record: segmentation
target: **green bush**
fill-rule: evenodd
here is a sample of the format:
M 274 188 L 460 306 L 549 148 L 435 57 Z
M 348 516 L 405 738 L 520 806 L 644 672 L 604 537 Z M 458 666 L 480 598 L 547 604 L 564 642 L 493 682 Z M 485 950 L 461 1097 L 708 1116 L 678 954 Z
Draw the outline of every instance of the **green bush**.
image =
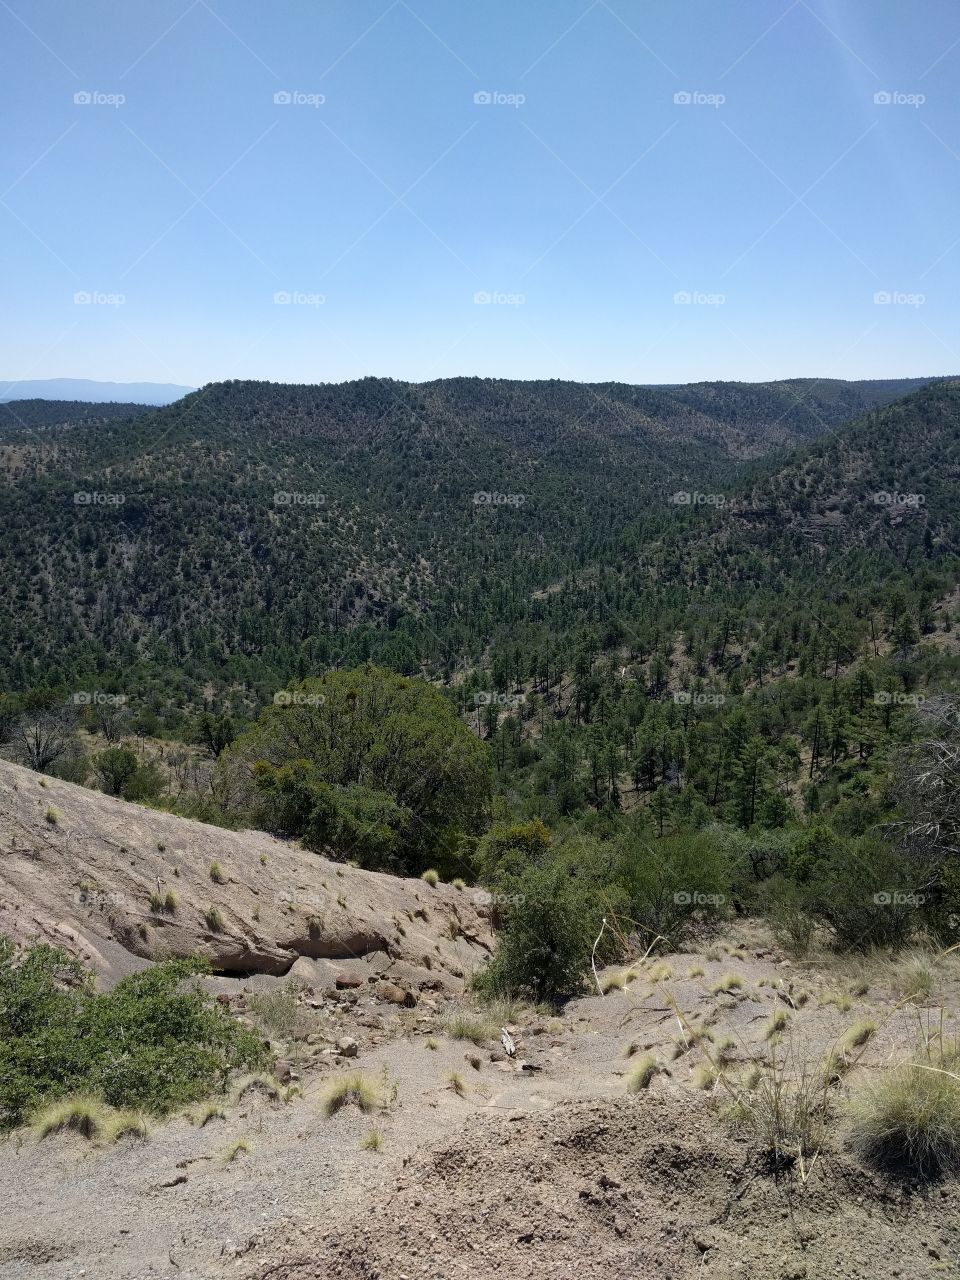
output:
M 732 895 L 732 863 L 728 852 L 710 830 L 684 832 L 658 839 L 645 840 L 631 832 L 615 841 L 616 857 L 615 877 L 628 898 L 626 914 L 641 930 L 647 946 L 659 934 L 674 946 L 697 926 L 721 918 L 729 911 Z
M 120 981 L 110 993 L 95 992 L 91 975 L 59 949 L 36 945 L 17 957 L 10 942 L 0 936 L 0 1130 L 18 1125 L 35 1109 L 70 1094 L 96 1097 L 117 1108 L 135 1108 L 161 1115 L 223 1088 L 232 1070 L 269 1066 L 269 1055 L 258 1038 L 236 1022 L 200 990 L 184 981 L 206 969 L 196 960 L 171 960 Z
M 435 865 L 446 877 L 460 869 L 455 860 L 461 840 L 482 830 L 492 787 L 491 750 L 471 733 L 442 694 L 424 681 L 370 666 L 303 681 L 283 700 L 263 711 L 257 723 L 238 737 L 221 755 L 218 778 L 233 807 L 242 808 L 255 824 L 301 838 L 312 847 L 355 859 L 365 866 L 413 875 Z

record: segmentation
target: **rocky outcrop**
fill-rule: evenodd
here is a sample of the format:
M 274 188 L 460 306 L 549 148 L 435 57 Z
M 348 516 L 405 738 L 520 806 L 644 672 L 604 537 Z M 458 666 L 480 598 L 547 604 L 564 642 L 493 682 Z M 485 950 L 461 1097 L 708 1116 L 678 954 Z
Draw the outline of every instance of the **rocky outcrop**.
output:
M 236 976 L 289 974 L 333 988 L 338 974 L 425 987 L 462 988 L 471 972 L 485 963 L 493 942 L 483 893 L 369 872 L 335 862 L 259 832 L 236 832 L 155 811 L 0 761 L 0 932 L 20 943 L 46 940 L 83 959 L 106 984 L 159 958 L 199 954 L 207 957 L 217 973 Z

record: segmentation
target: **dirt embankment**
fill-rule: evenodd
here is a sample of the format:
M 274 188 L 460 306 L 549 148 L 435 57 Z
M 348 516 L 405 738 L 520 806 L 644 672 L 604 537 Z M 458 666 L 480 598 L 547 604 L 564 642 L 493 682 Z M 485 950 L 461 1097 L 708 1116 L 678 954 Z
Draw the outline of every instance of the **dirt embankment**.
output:
M 107 983 L 149 962 L 171 956 L 205 955 L 218 973 L 243 977 L 258 974 L 296 977 L 318 986 L 329 985 L 343 969 L 367 978 L 373 972 L 415 985 L 460 990 L 471 971 L 485 962 L 493 942 L 481 895 L 473 891 L 367 872 L 323 858 L 259 832 L 234 832 L 149 809 L 0 761 L 0 931 L 19 942 L 40 940 L 61 946 L 83 960 Z

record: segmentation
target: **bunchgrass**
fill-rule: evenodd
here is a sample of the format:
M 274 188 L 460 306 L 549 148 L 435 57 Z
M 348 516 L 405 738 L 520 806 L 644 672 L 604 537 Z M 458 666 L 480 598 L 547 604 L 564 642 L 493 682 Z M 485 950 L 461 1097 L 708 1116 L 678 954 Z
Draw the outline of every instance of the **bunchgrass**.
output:
M 360 1072 L 353 1072 L 339 1076 L 332 1080 L 325 1090 L 322 1099 L 322 1111 L 328 1119 L 345 1107 L 352 1105 L 358 1107 L 361 1112 L 367 1114 L 383 1109 L 384 1099 L 378 1083 Z

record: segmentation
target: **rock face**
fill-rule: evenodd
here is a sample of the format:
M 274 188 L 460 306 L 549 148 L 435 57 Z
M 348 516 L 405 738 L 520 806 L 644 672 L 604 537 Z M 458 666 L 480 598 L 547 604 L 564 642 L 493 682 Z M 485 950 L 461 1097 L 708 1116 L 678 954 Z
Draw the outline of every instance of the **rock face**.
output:
M 206 956 L 218 974 L 246 977 L 259 974 L 291 977 L 333 989 L 340 974 L 360 984 L 374 980 L 401 983 L 406 989 L 441 986 L 457 992 L 488 957 L 493 944 L 484 894 L 361 870 L 335 862 L 259 832 L 235 832 L 159 812 L 0 761 L 0 931 L 18 943 L 44 941 L 63 948 L 89 965 L 105 984 L 161 958 L 199 954 Z

